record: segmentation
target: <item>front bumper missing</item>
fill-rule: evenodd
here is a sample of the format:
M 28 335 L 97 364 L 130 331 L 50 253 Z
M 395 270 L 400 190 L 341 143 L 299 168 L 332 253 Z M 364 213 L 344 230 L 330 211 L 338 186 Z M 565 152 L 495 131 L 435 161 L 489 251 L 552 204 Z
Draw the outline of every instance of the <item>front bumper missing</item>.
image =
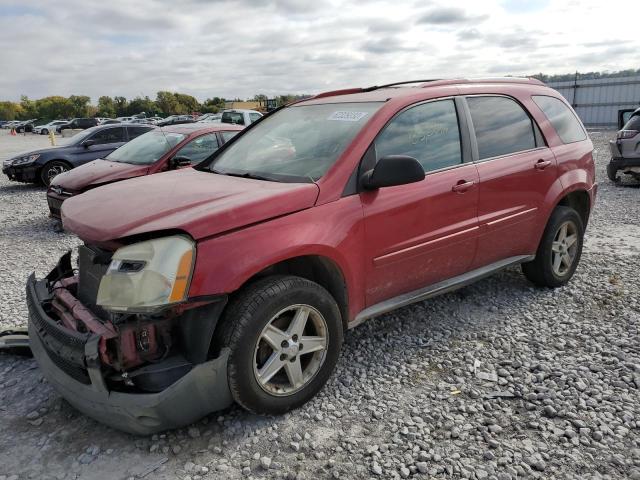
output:
M 33 273 L 27 281 L 26 291 L 29 310 L 29 339 L 32 352 L 45 377 L 68 402 L 83 413 L 109 426 L 131 433 L 145 435 L 172 428 L 182 427 L 214 411 L 228 407 L 232 402 L 227 380 L 227 361 L 230 351 L 223 348 L 218 358 L 195 365 L 189 372 L 165 389 L 157 393 L 126 393 L 109 390 L 103 376 L 99 350 L 100 334 L 78 334 L 62 327 L 48 315 L 42 305 L 48 291 L 46 280 L 37 281 Z

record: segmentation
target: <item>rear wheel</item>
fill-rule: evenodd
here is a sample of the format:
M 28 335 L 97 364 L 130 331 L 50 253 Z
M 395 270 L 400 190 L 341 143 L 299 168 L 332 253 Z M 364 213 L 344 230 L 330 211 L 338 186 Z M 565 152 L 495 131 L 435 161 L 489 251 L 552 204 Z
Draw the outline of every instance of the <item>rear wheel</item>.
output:
M 554 210 L 549 220 L 537 251 L 535 260 L 522 264 L 522 269 L 525 276 L 536 285 L 554 288 L 564 285 L 571 279 L 578 265 L 581 255 L 583 243 L 584 227 L 580 216 L 572 207 L 558 206 Z
M 45 186 L 49 186 L 54 177 L 60 174 L 70 170 L 72 168 L 65 162 L 56 160 L 47 163 L 41 170 L 40 175 L 41 181 Z
M 618 170 L 612 163 L 608 163 L 606 171 L 607 171 L 607 175 L 610 180 L 615 183 L 618 183 L 620 180 L 618 176 L 617 175 Z
M 263 414 L 280 414 L 300 406 L 313 397 L 327 381 L 336 365 L 343 338 L 342 324 L 339 310 L 335 301 L 327 291 L 319 285 L 303 278 L 291 276 L 275 276 L 260 280 L 246 288 L 231 303 L 225 313 L 222 326 L 223 344 L 231 349 L 228 364 L 228 381 L 234 399 L 245 408 L 253 412 Z

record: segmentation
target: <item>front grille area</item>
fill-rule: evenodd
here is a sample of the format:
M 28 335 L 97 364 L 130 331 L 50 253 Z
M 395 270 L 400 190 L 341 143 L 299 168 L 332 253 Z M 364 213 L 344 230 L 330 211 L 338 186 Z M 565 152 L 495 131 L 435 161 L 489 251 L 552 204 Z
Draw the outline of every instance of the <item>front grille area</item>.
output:
M 86 369 L 77 365 L 58 355 L 51 350 L 45 347 L 45 351 L 54 364 L 68 375 L 77 381 L 86 385 L 90 385 L 91 381 Z
M 95 314 L 103 319 L 107 318 L 106 312 L 100 307 L 96 305 L 97 296 L 100 282 L 107 269 L 111 259 L 111 253 L 83 245 L 78 248 L 78 287 L 77 296 L 78 300 Z
M 49 318 L 45 318 L 46 313 L 36 304 L 36 300 L 28 292 L 27 297 L 28 304 L 31 315 L 31 320 L 47 350 L 52 351 L 59 355 L 63 355 L 68 360 L 80 366 L 84 366 L 84 351 L 86 343 L 90 337 L 90 334 L 85 334 L 68 329 L 58 325 Z
M 61 206 L 63 202 L 60 200 L 49 197 L 47 199 L 50 211 L 52 214 L 59 217 L 60 216 L 60 212 Z

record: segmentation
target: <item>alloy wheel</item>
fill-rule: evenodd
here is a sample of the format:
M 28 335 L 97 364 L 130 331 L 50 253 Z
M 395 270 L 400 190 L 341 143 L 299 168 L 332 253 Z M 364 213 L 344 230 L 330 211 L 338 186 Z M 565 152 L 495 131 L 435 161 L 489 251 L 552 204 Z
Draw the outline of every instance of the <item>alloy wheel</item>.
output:
M 63 165 L 52 165 L 47 171 L 47 175 L 46 175 L 49 182 L 56 176 L 69 170 L 68 169 L 67 167 Z
M 318 310 L 309 305 L 292 305 L 280 311 L 269 320 L 259 336 L 255 349 L 254 360 L 254 376 L 261 388 L 271 395 L 286 396 L 294 394 L 309 384 L 321 368 L 324 362 L 328 346 L 328 332 L 326 320 Z
M 567 221 L 561 224 L 557 231 L 552 244 L 552 268 L 554 273 L 559 277 L 566 275 L 570 270 L 575 260 L 578 247 L 578 233 L 577 226 L 571 221 Z

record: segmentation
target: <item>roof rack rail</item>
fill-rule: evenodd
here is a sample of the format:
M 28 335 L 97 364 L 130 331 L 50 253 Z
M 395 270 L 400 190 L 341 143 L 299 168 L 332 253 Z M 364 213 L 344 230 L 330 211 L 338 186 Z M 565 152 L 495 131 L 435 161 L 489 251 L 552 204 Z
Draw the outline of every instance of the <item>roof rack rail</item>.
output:
M 419 88 L 423 88 L 446 85 L 464 84 L 471 83 L 526 83 L 544 85 L 544 83 L 532 77 L 496 77 L 492 78 L 475 78 L 467 79 L 463 78 L 453 79 L 432 79 L 405 81 L 391 83 L 382 85 L 378 85 L 362 88 L 354 88 L 329 91 L 320 93 L 312 97 L 314 99 L 359 93 L 371 92 L 379 89 L 402 85 L 420 83 Z
M 420 80 L 406 81 L 396 82 L 388 84 L 376 86 L 373 86 L 362 89 L 365 92 L 373 91 L 379 89 L 384 88 L 401 85 L 417 83 L 424 83 L 435 82 L 441 79 L 427 79 L 425 80 Z

